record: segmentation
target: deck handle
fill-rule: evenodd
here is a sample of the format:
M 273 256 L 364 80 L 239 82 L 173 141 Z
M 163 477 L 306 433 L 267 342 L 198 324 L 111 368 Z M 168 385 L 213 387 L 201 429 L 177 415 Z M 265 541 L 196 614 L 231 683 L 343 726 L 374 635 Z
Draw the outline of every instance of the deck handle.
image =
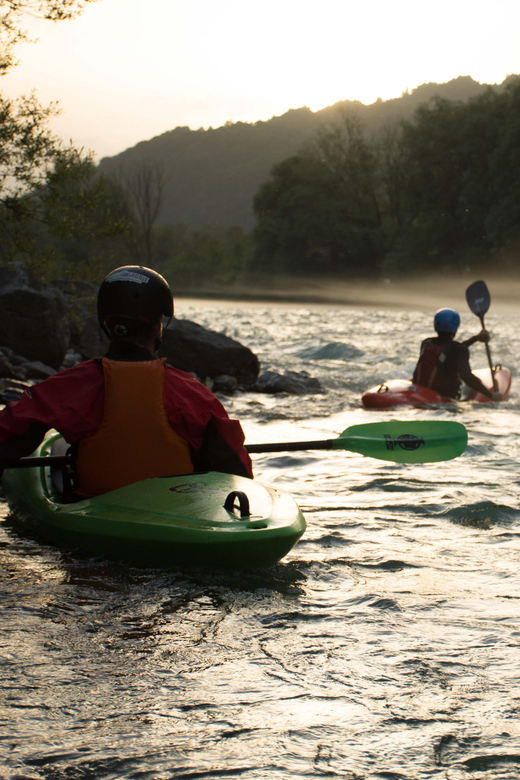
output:
M 240 518 L 243 519 L 250 516 L 250 509 L 248 496 L 242 491 L 231 491 L 228 495 L 224 503 L 224 508 L 229 512 L 234 513 L 235 505 L 235 500 L 238 499 L 240 512 Z

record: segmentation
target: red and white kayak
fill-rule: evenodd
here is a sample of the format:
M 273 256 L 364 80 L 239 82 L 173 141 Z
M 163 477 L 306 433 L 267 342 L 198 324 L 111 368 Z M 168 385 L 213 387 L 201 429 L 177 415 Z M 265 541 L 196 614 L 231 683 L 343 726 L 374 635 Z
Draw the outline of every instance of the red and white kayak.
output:
M 363 406 L 368 409 L 384 409 L 399 406 L 424 407 L 442 404 L 454 404 L 460 401 L 489 402 L 489 398 L 483 394 L 475 391 L 463 384 L 459 399 L 445 397 L 433 390 L 416 384 L 409 380 L 399 379 L 394 379 L 369 389 L 362 397 Z M 498 390 L 506 398 L 511 385 L 511 373 L 509 369 L 498 365 L 494 370 L 494 375 Z M 494 387 L 489 367 L 472 372 L 490 389 Z

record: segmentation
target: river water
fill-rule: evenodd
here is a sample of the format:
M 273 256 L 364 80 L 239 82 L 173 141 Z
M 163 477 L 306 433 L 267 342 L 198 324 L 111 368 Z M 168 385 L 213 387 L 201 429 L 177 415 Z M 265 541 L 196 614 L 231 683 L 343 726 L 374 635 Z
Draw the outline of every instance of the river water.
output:
M 232 416 L 242 419 L 248 442 L 329 438 L 352 424 L 388 419 L 454 419 L 467 425 L 470 444 L 462 457 L 442 464 L 398 465 L 337 451 L 254 455 L 255 477 L 292 493 L 309 522 L 306 534 L 287 558 L 269 571 L 225 573 L 139 567 L 60 549 L 20 534 L 1 503 L 0 544 L 0 778 L 12 780 L 166 780 L 170 778 L 295 778 L 487 780 L 520 778 L 520 407 L 515 368 L 520 365 L 519 315 L 495 305 L 486 317 L 494 360 L 512 368 L 513 388 L 507 403 L 438 409 L 367 412 L 360 405 L 361 392 L 385 379 L 411 376 L 421 338 L 430 335 L 431 310 L 345 306 L 217 303 L 185 300 L 178 303 L 178 314 L 236 338 L 256 351 L 264 369 L 304 371 L 319 379 L 327 393 L 300 397 L 245 394 L 222 399 Z M 479 321 L 470 313 L 463 313 L 462 338 L 477 332 Z M 472 367 L 486 366 L 485 348 L 479 343 L 472 348 Z

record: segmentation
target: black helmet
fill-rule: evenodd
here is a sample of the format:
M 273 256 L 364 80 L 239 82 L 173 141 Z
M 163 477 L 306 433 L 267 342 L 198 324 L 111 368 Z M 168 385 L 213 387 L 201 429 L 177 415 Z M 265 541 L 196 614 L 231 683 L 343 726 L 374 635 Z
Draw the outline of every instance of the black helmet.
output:
M 154 270 L 141 266 L 124 266 L 114 270 L 108 274 L 100 285 L 97 301 L 98 320 L 101 327 L 106 334 L 111 336 L 110 319 L 114 322 L 123 320 L 155 323 L 163 316 L 171 318 L 174 310 L 172 293 L 168 284 L 164 278 Z

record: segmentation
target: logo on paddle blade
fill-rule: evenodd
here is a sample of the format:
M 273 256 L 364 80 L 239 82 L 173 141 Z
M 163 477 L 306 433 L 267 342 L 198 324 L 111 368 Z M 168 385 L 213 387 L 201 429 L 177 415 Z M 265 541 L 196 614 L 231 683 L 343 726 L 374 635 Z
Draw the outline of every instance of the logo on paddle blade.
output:
M 388 434 L 384 435 L 387 450 L 393 450 L 397 447 L 407 451 L 413 451 L 418 449 L 421 445 L 425 445 L 424 438 L 415 436 L 411 434 L 404 434 L 394 438 Z

